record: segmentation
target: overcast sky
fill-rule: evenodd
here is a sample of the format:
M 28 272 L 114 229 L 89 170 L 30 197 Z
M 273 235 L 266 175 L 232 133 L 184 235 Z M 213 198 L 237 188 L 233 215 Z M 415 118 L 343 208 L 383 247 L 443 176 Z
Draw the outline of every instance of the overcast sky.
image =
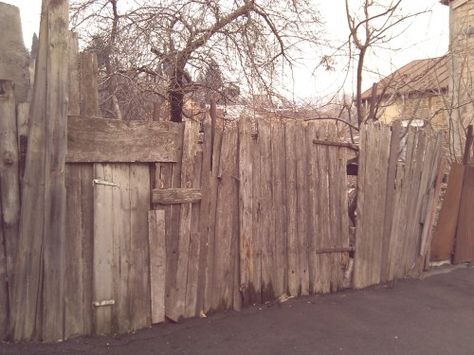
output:
M 449 7 L 439 4 L 439 0 L 402 0 L 402 11 L 408 14 L 428 10 L 428 12 L 410 21 L 410 26 L 395 40 L 390 44 L 391 50 L 378 50 L 370 55 L 367 61 L 367 66 L 372 71 L 385 75 L 413 60 L 440 56 L 446 53 L 448 49 L 449 21 Z M 338 68 L 333 72 L 326 72 L 322 70 L 314 71 L 314 63 L 319 54 L 306 53 L 304 64 L 299 65 L 294 72 L 294 82 L 289 82 L 288 93 L 294 92 L 295 98 L 324 97 L 329 96 L 343 85 L 345 93 L 351 94 L 353 73 L 349 73 L 349 79 L 344 85 L 342 80 L 346 77 L 343 60 L 339 62 Z M 341 42 L 347 38 L 348 31 L 344 15 L 344 0 L 314 0 L 324 22 L 325 36 L 334 43 Z M 32 34 L 38 32 L 40 15 L 41 0 L 0 0 L 2 2 L 10 3 L 19 7 L 21 12 L 26 47 L 30 46 Z M 366 74 L 364 81 L 364 89 L 369 88 L 373 82 L 378 80 L 380 76 L 373 74 Z M 350 4 L 357 5 L 359 0 L 350 0 Z

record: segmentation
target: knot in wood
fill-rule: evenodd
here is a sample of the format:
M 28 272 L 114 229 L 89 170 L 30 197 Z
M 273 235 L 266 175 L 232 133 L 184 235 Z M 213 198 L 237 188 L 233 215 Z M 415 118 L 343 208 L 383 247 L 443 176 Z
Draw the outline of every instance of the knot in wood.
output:
M 7 152 L 4 152 L 3 161 L 5 165 L 10 165 L 14 164 L 15 160 L 15 158 L 13 152 L 9 151 L 5 151 Z

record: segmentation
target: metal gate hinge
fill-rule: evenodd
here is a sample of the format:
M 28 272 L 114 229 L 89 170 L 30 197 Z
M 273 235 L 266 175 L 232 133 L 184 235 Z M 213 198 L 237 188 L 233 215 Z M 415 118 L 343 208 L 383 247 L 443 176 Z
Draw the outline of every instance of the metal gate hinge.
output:
M 113 305 L 115 304 L 115 300 L 111 299 L 113 300 L 94 301 L 93 304 L 96 307 L 100 307 Z
M 94 179 L 93 181 L 93 185 L 102 185 L 106 186 L 119 187 L 119 185 L 115 183 L 100 179 Z

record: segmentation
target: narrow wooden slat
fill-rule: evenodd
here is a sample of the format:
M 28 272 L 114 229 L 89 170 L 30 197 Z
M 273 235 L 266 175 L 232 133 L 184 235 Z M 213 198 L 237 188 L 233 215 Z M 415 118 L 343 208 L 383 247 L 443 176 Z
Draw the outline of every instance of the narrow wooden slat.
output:
M 181 205 L 181 213 L 179 223 L 179 227 L 177 257 L 176 282 L 175 287 L 170 290 L 170 297 L 175 300 L 174 305 L 167 306 L 166 313 L 167 317 L 175 321 L 179 320 L 185 314 L 186 292 L 186 288 L 188 272 L 188 267 L 189 247 L 191 235 L 191 220 L 192 204 L 188 204 Z M 190 121 L 185 124 L 183 144 L 183 149 L 181 173 L 181 187 L 190 188 L 193 183 L 193 162 L 197 153 L 197 143 L 199 132 L 199 126 L 196 122 Z
M 199 202 L 202 198 L 202 193 L 200 188 L 168 188 L 166 189 L 154 189 L 152 192 L 152 203 L 164 205 L 177 204 L 192 203 Z
M 151 302 L 150 298 L 149 267 L 148 219 L 148 212 L 150 208 L 150 177 L 148 164 L 132 164 L 130 167 L 130 213 L 130 262 L 129 266 L 130 270 L 128 287 L 129 289 L 129 297 L 131 324 L 132 331 L 140 329 L 151 325 Z
M 260 208 L 261 190 L 261 161 L 260 157 L 261 153 L 261 146 L 258 141 L 258 135 L 254 135 L 250 142 L 251 146 L 252 168 L 252 194 L 251 196 L 252 202 L 251 206 L 252 210 L 252 229 L 250 249 L 250 280 L 249 284 L 250 298 L 250 303 L 262 303 L 262 250 L 263 246 L 262 239 L 262 212 Z M 256 126 L 257 128 L 258 121 L 251 123 L 249 128 L 252 135 Z
M 88 118 L 77 116 L 69 116 L 68 121 L 68 147 L 67 162 L 73 163 L 84 162 L 161 162 L 177 162 L 177 144 L 179 140 L 180 124 L 173 125 L 169 123 L 149 121 L 125 121 L 96 118 Z
M 253 166 L 252 161 L 251 143 L 252 139 L 251 134 L 250 119 L 244 118 L 239 121 L 239 211 L 240 253 L 240 278 L 241 282 L 240 289 L 242 293 L 244 304 L 248 305 L 250 302 L 250 288 L 254 287 L 251 283 L 251 276 L 254 268 L 252 254 L 253 253 L 252 236 L 253 231 L 252 228 L 253 221 L 252 206 L 253 201 L 252 196 L 252 170 Z
M 320 148 L 318 145 L 308 144 L 308 199 L 308 213 L 309 217 L 308 226 L 308 255 L 309 289 L 311 294 L 317 293 L 317 288 L 316 286 L 319 269 L 318 268 L 317 252 L 318 240 L 321 236 L 319 231 L 320 225 L 320 197 L 318 171 L 318 155 L 317 153 Z M 317 124 L 311 122 L 308 126 L 307 135 L 312 138 L 317 137 Z
M 287 213 L 286 208 L 286 201 L 285 182 L 286 178 L 285 171 L 286 160 L 285 149 L 285 138 L 284 123 L 277 121 L 272 121 L 271 125 L 272 173 L 272 181 L 273 197 L 271 210 L 273 214 L 273 219 L 275 226 L 275 254 L 274 259 L 275 277 L 272 283 L 276 298 L 287 293 L 288 262 L 287 253 L 286 222 Z M 242 184 L 242 180 L 239 182 Z
M 5 256 L 3 232 L 3 228 L 0 228 L 0 336 L 2 339 L 6 338 L 9 327 L 9 318 L 8 320 L 9 312 L 9 301 L 7 275 L 7 264 Z
M 474 259 L 474 210 L 472 204 L 474 197 L 474 166 L 465 166 L 464 180 L 461 197 L 461 201 L 459 209 L 458 225 L 456 233 L 456 240 L 453 259 L 453 263 L 456 264 L 468 262 L 472 262 Z
M 0 145 L 0 208 L 1 224 L 0 228 L 3 229 L 3 239 L 0 241 L 4 244 L 6 260 L 6 267 L 7 279 L 12 280 L 14 273 L 14 260 L 17 252 L 19 228 L 20 208 L 20 190 L 19 163 L 16 119 L 14 86 L 13 82 L 0 80 L 0 130 L 1 134 Z
M 81 110 L 80 103 L 80 82 L 79 57 L 78 36 L 75 32 L 70 32 L 68 37 L 69 45 L 69 52 L 68 73 L 69 77 L 68 90 L 68 115 L 80 115 Z
M 165 214 L 164 210 L 154 210 L 148 212 L 149 233 L 150 267 L 151 310 L 151 316 L 152 324 L 160 323 L 165 321 L 165 293 L 166 261 L 165 230 Z
M 207 313 L 212 307 L 215 292 L 216 276 L 216 254 L 220 252 L 216 248 L 216 215 L 218 207 L 218 200 L 217 195 L 218 191 L 219 171 L 219 165 L 221 158 L 223 131 L 221 126 L 216 125 L 212 135 L 215 138 L 212 140 L 213 144 L 211 148 L 212 156 L 211 163 L 212 169 L 209 183 L 210 197 L 208 220 L 208 251 L 206 265 L 206 270 L 204 294 L 204 312 Z
M 83 276 L 85 272 L 84 267 L 87 262 L 93 261 L 85 258 L 86 254 L 84 250 L 86 236 L 84 232 L 84 225 L 90 221 L 85 221 L 83 208 L 90 208 L 90 206 L 83 206 L 82 175 L 82 171 L 89 167 L 82 165 L 69 165 L 66 169 L 67 211 L 66 222 L 67 220 L 66 232 L 68 236 L 68 242 L 66 248 L 66 275 L 67 275 L 65 288 L 65 338 L 86 334 L 90 328 L 85 324 L 90 322 L 90 318 L 86 320 L 87 311 L 84 307 L 84 295 L 87 289 L 91 289 L 93 283 L 85 284 Z M 92 191 L 92 176 L 87 187 Z M 92 300 L 89 300 L 87 305 L 89 309 L 91 308 Z M 83 195 L 87 195 L 86 190 Z
M 258 136 L 257 138 L 260 150 L 260 200 L 259 198 L 260 222 L 261 251 L 262 275 L 262 301 L 266 302 L 274 299 L 275 295 L 273 288 L 273 283 L 275 271 L 274 265 L 275 245 L 274 220 L 272 221 L 273 213 L 270 212 L 273 208 L 272 203 L 272 182 L 271 135 L 270 124 L 265 120 L 259 120 L 258 131 Z
M 296 164 L 296 160 L 297 160 L 295 143 L 296 135 L 296 122 L 290 121 L 286 123 L 285 139 L 286 155 L 286 174 L 287 204 L 288 218 L 287 216 L 288 230 L 288 288 L 290 297 L 299 295 L 300 289 L 300 275 L 298 255 L 297 222 L 297 187 Z
M 415 158 L 416 156 L 416 149 L 418 138 L 414 129 L 408 128 L 406 135 L 406 144 L 404 148 L 404 163 L 400 164 L 398 168 L 397 173 L 400 177 L 398 189 L 399 195 L 399 202 L 395 214 L 399 216 L 397 223 L 392 223 L 395 227 L 395 233 L 393 236 L 393 240 L 395 244 L 391 251 L 390 261 L 391 265 L 391 271 L 389 274 L 389 280 L 391 280 L 402 277 L 404 274 L 405 264 L 404 253 L 406 241 L 408 236 L 407 229 L 409 221 L 408 206 L 410 197 L 411 181 L 413 175 Z
M 462 190 L 464 178 L 464 166 L 460 164 L 452 163 L 450 172 L 447 189 L 440 212 L 438 222 L 434 234 L 433 240 L 431 244 L 431 261 L 439 261 L 451 259 L 454 249 L 455 240 Z
M 199 200 L 192 204 L 191 217 L 191 236 L 189 245 L 188 266 L 188 272 L 186 288 L 186 294 L 185 317 L 193 317 L 198 315 L 198 291 L 199 273 L 201 272 L 200 265 L 201 242 L 200 235 L 200 205 Z M 201 174 L 203 154 L 200 143 L 197 147 L 197 151 L 193 163 L 193 177 L 192 186 L 197 187 L 201 185 Z
M 202 148 L 201 186 L 202 198 L 200 205 L 199 228 L 200 226 L 199 237 L 200 243 L 199 266 L 197 297 L 197 309 L 200 314 L 205 312 L 205 298 L 206 278 L 208 274 L 208 266 L 207 261 L 209 250 L 210 237 L 209 228 L 209 218 L 211 198 L 211 189 L 212 169 L 211 165 L 212 157 L 212 131 L 210 117 L 206 116 L 203 123 L 204 133 Z
M 233 229 L 237 218 L 238 205 L 237 176 L 238 176 L 237 157 L 237 128 L 230 128 L 225 130 L 222 140 L 222 150 L 220 160 L 220 179 L 217 198 L 216 224 L 215 235 L 215 278 L 213 304 L 213 310 L 229 309 L 233 307 L 234 287 L 233 277 L 234 273 L 234 263 L 233 256 L 238 257 L 233 252 L 235 241 L 238 236 Z
M 315 180 L 317 183 L 316 189 L 318 196 L 318 214 L 316 228 L 317 235 L 313 243 L 314 249 L 318 249 L 327 248 L 331 238 L 330 226 L 329 191 L 329 173 L 328 150 L 328 146 L 318 146 L 316 152 L 315 157 L 317 166 L 313 167 L 313 172 L 316 176 Z M 314 270 L 315 274 L 314 283 L 314 292 L 321 293 L 326 293 L 330 292 L 330 283 L 331 273 L 330 264 L 331 258 L 327 255 L 318 254 L 315 258 Z M 317 131 L 315 132 L 318 139 L 327 139 L 327 125 L 325 124 L 318 127 Z
M 306 130 L 307 122 L 299 122 L 296 126 L 295 143 L 296 176 L 297 222 L 297 250 L 299 281 L 300 294 L 304 296 L 309 294 L 308 249 L 307 233 L 308 221 L 308 201 L 307 164 L 308 158 L 307 153 Z
M 386 198 L 384 222 L 384 227 L 382 249 L 382 260 L 383 260 L 381 272 L 381 281 L 385 282 L 389 281 L 389 257 L 390 239 L 393 220 L 393 216 L 395 200 L 395 190 L 397 166 L 400 150 L 400 144 L 401 122 L 397 121 L 392 126 L 392 131 L 390 141 L 390 148 L 386 187 Z
M 359 192 L 364 198 L 358 201 L 358 212 L 359 224 L 357 232 L 357 238 L 354 275 L 354 287 L 361 288 L 380 283 L 381 278 L 382 264 L 382 257 L 385 207 L 386 203 L 386 190 L 390 143 L 390 131 L 388 127 L 378 124 L 369 124 L 365 127 L 366 131 L 365 141 L 361 146 L 361 155 L 365 155 L 364 160 L 364 169 L 359 172 Z
M 112 177 L 109 181 L 117 185 L 112 191 L 112 198 L 113 204 L 111 213 L 113 226 L 110 226 L 112 232 L 113 246 L 113 259 L 112 263 L 113 271 L 113 297 L 115 304 L 112 309 L 112 331 L 115 333 L 126 333 L 133 330 L 131 306 L 132 293 L 135 286 L 131 282 L 132 267 L 135 262 L 132 247 L 131 224 L 131 191 L 132 183 L 130 177 L 130 170 L 131 166 L 127 164 L 95 164 L 97 170 L 98 166 L 106 167 L 110 172 Z M 95 234 L 95 238 L 104 238 L 104 236 Z M 96 225 L 101 221 L 95 221 Z
M 86 51 L 79 54 L 79 74 L 80 78 L 79 83 L 80 84 L 79 91 L 80 89 L 79 102 L 81 115 L 85 116 L 94 117 L 98 116 L 100 111 L 99 107 L 98 86 L 98 66 L 97 55 L 91 51 Z
M 114 222 L 113 217 L 113 210 L 114 206 L 113 199 L 113 186 L 102 185 L 94 184 L 94 234 L 93 275 L 93 296 L 94 318 L 94 333 L 98 335 L 105 334 L 110 334 L 112 329 L 112 309 L 111 305 L 103 306 L 97 306 L 100 302 L 109 301 L 115 302 L 113 291 L 114 276 L 113 257 L 114 248 L 113 231 Z M 103 180 L 111 182 L 113 178 L 111 166 L 98 164 L 94 168 L 94 176 Z

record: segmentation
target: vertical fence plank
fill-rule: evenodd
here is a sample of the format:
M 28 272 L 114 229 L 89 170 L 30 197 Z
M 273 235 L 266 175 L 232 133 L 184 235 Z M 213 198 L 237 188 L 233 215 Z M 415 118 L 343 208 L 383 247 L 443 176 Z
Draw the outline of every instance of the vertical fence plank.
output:
M 209 218 L 211 198 L 211 190 L 212 168 L 211 164 L 212 154 L 212 128 L 210 122 L 210 117 L 206 116 L 203 123 L 204 132 L 202 150 L 201 184 L 202 198 L 200 205 L 199 224 L 199 240 L 200 242 L 199 265 L 196 306 L 198 313 L 205 313 L 205 299 L 206 278 L 208 271 L 207 259 L 209 251 L 210 236 L 209 229 Z
M 219 125 L 215 125 L 214 128 L 211 151 L 212 153 L 212 166 L 209 189 L 210 189 L 210 198 L 208 220 L 208 249 L 206 265 L 205 287 L 204 292 L 204 312 L 206 313 L 213 307 L 213 303 L 215 292 L 216 276 L 215 278 L 216 268 L 216 254 L 220 252 L 216 248 L 216 216 L 218 205 L 218 200 L 217 196 L 218 190 L 219 166 L 221 159 L 223 132 L 223 128 Z
M 150 268 L 151 311 L 151 316 L 152 324 L 160 323 L 165 321 L 165 287 L 166 267 L 165 226 L 165 214 L 164 210 L 154 210 L 148 212 L 149 234 Z
M 354 269 L 354 287 L 361 288 L 380 283 L 382 264 L 382 258 L 384 223 L 384 212 L 386 197 L 386 189 L 390 142 L 389 143 L 390 132 L 388 127 L 378 124 L 367 124 L 365 128 L 365 142 L 361 144 L 361 155 L 366 155 L 364 163 L 364 169 L 359 177 L 360 183 L 359 188 L 359 192 L 363 197 L 362 201 L 359 200 L 358 212 L 359 224 L 357 232 L 356 253 Z
M 286 158 L 285 145 L 285 137 L 284 124 L 279 121 L 272 121 L 271 126 L 272 153 L 271 157 L 272 161 L 272 179 L 273 197 L 271 210 L 273 215 L 273 219 L 275 226 L 275 254 L 274 258 L 275 278 L 273 283 L 273 287 L 276 297 L 286 294 L 287 290 L 288 265 L 287 248 L 286 219 L 287 213 L 285 185 L 286 178 L 285 171 Z
M 296 164 L 297 157 L 295 148 L 296 130 L 296 123 L 293 121 L 288 121 L 286 125 L 285 137 L 286 157 L 286 172 L 287 208 L 288 214 L 287 218 L 288 228 L 288 287 L 290 296 L 295 296 L 299 295 L 300 289 L 300 279 L 298 253 L 297 224 L 297 187 Z
M 181 213 L 179 223 L 176 275 L 176 284 L 170 290 L 170 298 L 174 299 L 174 303 L 167 306 L 166 313 L 169 318 L 176 321 L 181 317 L 185 315 L 186 293 L 186 288 L 188 273 L 188 267 L 189 249 L 191 234 L 191 221 L 192 203 L 181 205 Z M 197 153 L 197 145 L 199 130 L 199 124 L 190 120 L 185 125 L 184 131 L 183 148 L 181 175 L 181 187 L 192 187 L 193 181 L 194 167 L 193 163 Z
M 401 123 L 402 122 L 398 121 L 392 125 L 392 130 L 390 142 L 390 149 L 388 167 L 386 187 L 386 198 L 384 222 L 384 228 L 382 246 L 382 260 L 384 260 L 381 271 L 381 281 L 385 282 L 389 281 L 389 257 L 390 241 L 393 219 L 395 201 L 397 165 L 400 152 L 400 145 Z
M 220 159 L 220 180 L 217 198 L 218 198 L 216 215 L 215 248 L 215 276 L 213 310 L 229 309 L 233 306 L 234 270 L 233 250 L 238 231 L 234 231 L 235 221 L 238 216 L 235 212 L 237 211 L 238 201 L 237 180 L 238 176 L 237 159 L 237 129 L 233 128 L 226 128 L 222 140 L 222 150 Z
M 0 80 L 0 205 L 1 227 L 3 236 L 0 240 L 3 244 L 5 260 L 5 280 L 13 280 L 14 272 L 14 261 L 17 249 L 18 241 L 20 210 L 19 165 L 16 118 L 14 85 L 13 82 Z M 8 291 L 11 295 L 11 291 L 7 283 Z
M 242 293 L 244 304 L 250 304 L 250 288 L 253 287 L 251 283 L 254 265 L 253 264 L 254 259 L 251 254 L 254 252 L 252 229 L 253 222 L 252 205 L 253 201 L 252 196 L 252 172 L 253 166 L 252 162 L 251 139 L 251 121 L 247 118 L 242 118 L 239 123 L 239 211 L 240 253 L 240 276 L 241 284 L 240 288 Z
M 447 189 L 441 209 L 439 214 L 439 218 L 431 245 L 431 261 L 440 261 L 450 259 L 453 253 L 454 249 L 457 221 L 458 223 L 458 217 L 464 177 L 464 166 L 456 163 L 452 163 L 450 172 Z
M 260 192 L 259 206 L 260 218 L 261 257 L 262 273 L 262 302 L 273 300 L 275 296 L 273 285 L 275 271 L 274 266 L 275 244 L 274 221 L 272 221 L 272 182 L 271 135 L 270 124 L 264 119 L 258 120 L 258 142 L 260 153 L 260 182 L 259 186 Z
M 151 194 L 149 168 L 147 164 L 130 164 L 130 241 L 131 239 L 130 248 L 131 252 L 129 258 L 131 262 L 129 266 L 129 298 L 131 321 L 131 329 L 134 331 L 151 325 L 151 314 L 149 274 L 149 254 L 148 231 L 148 212 L 150 208 L 150 198 Z
M 28 147 L 23 194 L 23 209 L 20 224 L 19 248 L 14 286 L 14 298 L 17 302 L 13 308 L 13 338 L 17 340 L 39 338 L 52 341 L 63 338 L 64 302 L 65 215 L 66 208 L 65 174 L 67 95 L 67 75 L 68 1 L 43 1 L 39 49 L 36 65 L 36 74 L 30 120 L 30 143 Z
M 297 226 L 296 224 L 297 240 L 296 244 L 297 246 L 298 272 L 300 295 L 309 295 L 309 289 L 308 254 L 308 245 L 307 239 L 308 209 L 307 173 L 307 161 L 308 163 L 306 136 L 306 123 L 298 122 L 296 126 L 295 143 L 296 177 L 296 196 L 297 208 L 296 215 Z
M 93 290 L 94 318 L 94 332 L 98 335 L 105 334 L 110 334 L 112 330 L 112 301 L 115 302 L 114 297 L 114 292 L 113 257 L 114 251 L 113 228 L 114 224 L 113 213 L 114 209 L 113 194 L 114 186 L 103 184 L 94 184 L 94 243 L 93 266 Z M 94 176 L 104 181 L 112 182 L 113 177 L 110 165 L 100 164 L 96 164 L 94 168 Z
M 191 225 L 188 264 L 188 273 L 186 291 L 186 304 L 185 315 L 188 317 L 193 317 L 198 315 L 198 304 L 197 306 L 199 273 L 201 272 L 200 265 L 201 242 L 200 235 L 200 202 L 192 203 L 191 220 Z M 192 186 L 197 187 L 201 186 L 201 180 L 203 153 L 201 144 L 199 143 L 193 164 L 193 179 Z
M 467 262 L 472 262 L 474 259 L 474 209 L 471 202 L 474 200 L 474 166 L 465 166 L 464 183 L 462 190 L 459 212 L 458 227 L 456 233 L 456 242 L 453 259 L 453 263 L 456 264 Z
M 113 298 L 115 303 L 112 309 L 112 332 L 126 333 L 133 329 L 132 320 L 134 315 L 131 311 L 131 304 L 135 285 L 132 283 L 132 272 L 135 262 L 132 248 L 133 244 L 131 233 L 132 229 L 131 220 L 131 191 L 132 185 L 131 178 L 131 165 L 127 164 L 94 164 L 98 166 L 102 165 L 111 171 L 111 182 L 117 185 L 112 190 L 112 227 L 111 225 L 113 244 Z M 96 234 L 94 238 L 104 238 L 104 236 Z M 95 225 L 102 222 L 95 221 Z
M 258 121 L 253 123 L 257 129 L 257 133 L 251 141 L 252 161 L 252 228 L 252 234 L 251 251 L 250 256 L 252 260 L 251 264 L 250 299 L 250 303 L 262 303 L 262 232 L 262 212 L 260 207 L 261 193 L 261 162 L 260 158 L 261 152 L 261 146 L 258 141 Z

